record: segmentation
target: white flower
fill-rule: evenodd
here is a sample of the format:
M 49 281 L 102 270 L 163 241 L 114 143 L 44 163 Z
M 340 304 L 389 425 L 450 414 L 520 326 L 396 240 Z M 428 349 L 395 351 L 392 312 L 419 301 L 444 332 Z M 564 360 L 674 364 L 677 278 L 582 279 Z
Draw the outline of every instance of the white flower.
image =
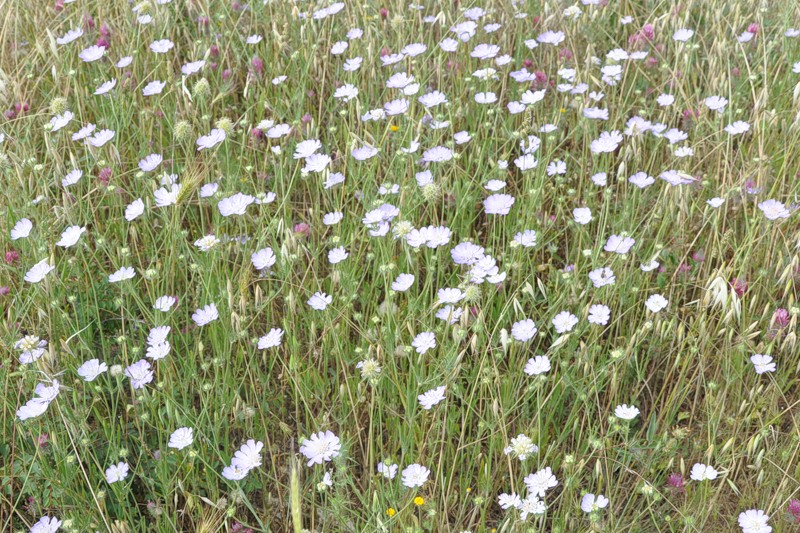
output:
M 132 364 L 125 369 L 125 374 L 131 381 L 133 389 L 140 389 L 153 380 L 154 373 L 151 369 L 150 363 L 143 359 Z
M 331 264 L 337 264 L 345 260 L 349 255 L 344 247 L 338 247 L 329 251 L 328 255 L 328 259 Z
M 538 162 L 535 157 L 534 153 L 538 148 L 538 137 L 536 143 L 525 148 L 526 152 L 518 158 L 514 159 L 514 163 L 516 167 L 523 171 L 529 170 L 538 167 Z
M 83 35 L 83 30 L 79 28 L 74 29 L 70 29 L 61 37 L 56 38 L 57 44 L 61 45 L 65 45 L 70 43 L 74 41 Z
M 70 226 L 63 231 L 61 235 L 61 239 L 56 243 L 56 246 L 68 248 L 76 244 L 80 238 L 82 234 L 86 232 L 86 228 L 78 226 Z
M 528 248 L 535 247 L 537 242 L 537 235 L 536 231 L 532 230 L 526 230 L 522 232 L 516 233 L 513 239 L 513 242 L 521 246 Z
M 723 113 L 729 101 L 725 98 L 720 96 L 709 96 L 704 101 L 705 105 L 711 110 L 719 113 Z
M 108 368 L 106 364 L 96 359 L 90 359 L 82 364 L 77 370 L 78 375 L 82 377 L 86 382 L 90 382 L 97 378 L 101 374 L 107 371 Z
M 40 520 L 33 525 L 30 530 L 30 533 L 56 533 L 61 526 L 62 522 L 55 517 L 43 516 Z
M 224 141 L 226 138 L 226 134 L 224 130 L 217 127 L 216 129 L 212 129 L 208 135 L 201 136 L 196 140 L 197 151 L 201 151 L 205 149 L 210 149 Z
M 368 145 L 363 145 L 350 151 L 353 158 L 359 161 L 363 161 L 372 158 L 378 154 L 378 149 Z
M 332 303 L 332 296 L 326 294 L 322 292 L 315 292 L 307 302 L 308 305 L 314 309 L 321 311 L 326 309 L 326 307 Z
M 615 276 L 612 270 L 607 267 L 601 267 L 603 268 L 596 269 L 590 272 L 588 276 L 595 288 L 600 288 L 609 285 L 613 285 L 615 282 Z
M 180 450 L 190 446 L 193 442 L 193 428 L 189 427 L 181 427 L 174 431 L 171 435 L 168 443 L 168 447 Z
M 219 317 L 218 311 L 214 303 L 211 303 L 202 308 L 198 308 L 192 315 L 192 319 L 199 328 L 209 323 L 218 319 Z
M 134 220 L 140 216 L 144 213 L 144 204 L 142 199 L 138 198 L 126 207 L 124 215 L 125 219 L 130 222 Z
M 23 218 L 18 221 L 12 229 L 10 233 L 11 240 L 23 239 L 28 237 L 33 227 L 33 223 L 27 218 Z
M 609 500 L 605 496 L 601 495 L 596 495 L 589 493 L 584 495 L 581 501 L 581 509 L 586 513 L 591 513 L 604 508 L 608 506 Z
M 257 270 L 262 271 L 268 270 L 270 268 L 276 263 L 276 257 L 273 251 L 269 246 L 253 253 L 251 256 L 251 261 L 253 265 Z
M 160 94 L 163 90 L 167 83 L 159 80 L 154 80 L 147 84 L 142 91 L 143 96 L 150 96 Z
M 768 525 L 769 517 L 763 510 L 751 509 L 740 513 L 738 519 L 738 523 L 742 530 L 742 533 L 772 533 L 772 527 Z
M 198 72 L 205 66 L 205 60 L 199 60 L 198 61 L 186 63 L 181 67 L 181 71 L 184 76 L 189 76 Z
M 178 196 L 182 188 L 180 184 L 174 183 L 169 191 L 164 187 L 157 189 L 154 193 L 154 199 L 155 197 L 157 207 L 165 207 L 177 203 Z
M 690 475 L 691 479 L 696 481 L 715 480 L 718 476 L 718 471 L 711 466 L 699 463 L 695 463 L 692 468 Z
M 377 465 L 377 471 L 381 474 L 386 478 L 391 480 L 395 478 L 398 468 L 398 464 L 391 464 L 384 462 L 382 462 Z
M 159 360 L 164 358 L 169 354 L 171 350 L 171 346 L 168 342 L 164 341 L 164 342 L 155 343 L 149 345 L 146 351 L 146 357 L 155 360 Z
M 653 260 L 648 263 L 641 263 L 640 265 L 640 269 L 644 272 L 649 272 L 659 267 L 660 263 L 657 260 Z
M 668 300 L 659 294 L 653 294 L 646 300 L 645 305 L 647 309 L 654 313 L 657 313 L 664 309 L 668 306 Z
M 673 35 L 673 40 L 681 42 L 687 41 L 694 35 L 694 31 L 690 29 L 678 29 Z
M 79 181 L 82 176 L 82 171 L 78 169 L 73 169 L 63 178 L 61 183 L 63 187 L 67 187 L 73 185 Z
M 505 194 L 495 194 L 488 197 L 484 200 L 484 206 L 486 214 L 507 215 L 515 202 L 515 197 Z
M 434 389 L 432 389 L 418 396 L 419 402 L 423 409 L 428 410 L 445 399 L 445 394 L 446 386 L 441 386 Z
M 619 146 L 623 139 L 622 135 L 619 131 L 615 130 L 610 132 L 603 131 L 599 138 L 592 141 L 590 145 L 590 148 L 593 153 L 609 153 L 615 151 Z
M 162 296 L 157 299 L 154 304 L 153 308 L 162 312 L 169 312 L 174 305 L 177 301 L 177 298 L 173 296 Z
M 444 146 L 438 146 L 425 151 L 422 156 L 422 161 L 430 163 L 445 162 L 451 160 L 453 157 L 452 151 Z
M 91 145 L 98 148 L 101 147 L 111 140 L 115 135 L 115 131 L 106 129 L 104 129 L 97 132 L 94 136 L 86 138 L 86 142 Z
M 94 132 L 95 126 L 94 124 L 88 124 L 74 133 L 72 135 L 72 141 L 79 141 L 86 138 Z
M 280 346 L 282 341 L 282 337 L 284 333 L 283 329 L 277 328 L 272 328 L 267 335 L 261 337 L 258 341 L 258 349 L 262 350 L 266 349 Z
M 505 454 L 517 458 L 521 461 L 525 461 L 530 456 L 538 452 L 538 447 L 529 437 L 524 434 L 519 434 L 518 436 L 511 439 L 509 446 L 504 449 Z
M 245 478 L 249 472 L 249 469 L 244 469 L 234 465 L 230 465 L 225 467 L 222 471 L 222 476 L 229 480 L 233 481 L 237 481 L 241 480 Z
M 263 442 L 252 439 L 248 439 L 235 453 L 231 461 L 231 465 L 234 467 L 248 472 L 262 464 L 261 455 L 260 455 L 264 445 Z
M 417 334 L 411 345 L 416 349 L 417 353 L 421 355 L 434 348 L 436 344 L 435 336 L 433 332 L 424 332 Z
M 552 323 L 555 328 L 557 333 L 562 334 L 571 331 L 578 322 L 579 321 L 577 317 L 568 311 L 562 311 L 553 318 Z
M 408 488 L 422 487 L 427 481 L 431 473 L 429 469 L 419 464 L 411 464 L 404 469 L 401 474 L 403 485 Z
M 55 269 L 55 266 L 49 264 L 47 260 L 43 260 L 33 266 L 24 276 L 24 280 L 30 283 L 37 283 L 43 280 L 48 273 Z
M 255 201 L 255 197 L 241 193 L 237 193 L 229 197 L 225 198 L 218 203 L 218 208 L 222 216 L 226 217 L 234 215 L 243 215 L 246 213 L 247 207 Z
M 589 307 L 588 321 L 593 324 L 600 325 L 607 325 L 610 318 L 610 310 L 608 306 L 600 304 L 596 304 Z
M 573 210 L 573 217 L 575 221 L 579 224 L 584 225 L 588 224 L 592 219 L 591 209 L 587 208 L 577 208 Z
M 629 182 L 634 185 L 641 189 L 643 189 L 656 182 L 654 177 L 648 175 L 646 172 L 637 172 L 628 178 Z
M 636 407 L 632 405 L 630 407 L 626 404 L 621 404 L 616 407 L 614 412 L 616 417 L 625 420 L 631 420 L 635 418 L 640 414 L 640 410 Z
M 549 44 L 555 46 L 559 44 L 564 41 L 565 37 L 564 32 L 560 31 L 546 31 L 538 36 L 537 36 L 536 40 L 540 43 L 545 44 Z
M 199 196 L 202 198 L 207 198 L 213 196 L 217 191 L 219 187 L 219 183 L 213 182 L 215 183 L 209 183 L 202 186 L 199 192 Z
M 523 480 L 527 487 L 531 495 L 543 498 L 548 490 L 558 485 L 558 481 L 550 467 L 547 467 L 527 476 Z
M 161 54 L 166 53 L 174 47 L 174 43 L 168 39 L 162 39 L 152 42 L 150 45 L 150 49 L 155 53 Z
M 670 105 L 674 103 L 675 99 L 673 95 L 667 94 L 662 94 L 657 97 L 657 102 L 659 106 L 665 107 Z
M 513 324 L 511 331 L 513 338 L 521 342 L 525 342 L 529 341 L 535 337 L 538 331 L 536 324 L 532 319 L 524 319 L 526 320 L 519 321 Z
M 118 464 L 112 465 L 106 469 L 105 474 L 107 482 L 110 484 L 123 480 L 127 477 L 129 471 L 129 467 L 127 463 L 123 462 L 119 462 Z
M 725 131 L 731 135 L 738 135 L 747 132 L 750 128 L 750 124 L 746 122 L 742 121 L 735 121 L 724 128 Z
M 87 62 L 92 62 L 96 61 L 100 59 L 104 56 L 106 50 L 105 47 L 100 46 L 96 45 L 92 45 L 84 49 L 79 53 L 79 57 L 82 61 Z
M 411 274 L 401 273 L 397 277 L 392 283 L 391 288 L 395 291 L 400 292 L 404 292 L 410 288 L 413 284 L 415 280 L 415 276 Z
M 40 398 L 33 398 L 24 405 L 19 408 L 16 412 L 16 418 L 22 421 L 32 418 L 35 418 L 43 414 L 49 407 L 49 401 L 45 401 Z
M 122 267 L 108 276 L 109 283 L 115 283 L 131 279 L 136 275 L 135 271 L 133 267 Z
M 776 364 L 771 356 L 763 354 L 756 354 L 752 356 L 751 355 L 750 360 L 754 367 L 757 374 L 770 373 L 776 371 Z
M 338 456 L 341 448 L 340 438 L 328 429 L 327 431 L 314 434 L 308 439 L 304 439 L 301 443 L 299 451 L 309 460 L 307 466 L 311 467 L 315 464 L 321 464 L 324 462 L 329 462 L 334 458 Z
M 532 376 L 540 375 L 549 372 L 551 369 L 551 363 L 548 357 L 544 355 L 539 355 L 528 360 L 524 370 L 527 375 Z
M 566 163 L 560 160 L 556 160 L 549 163 L 547 169 L 546 169 L 548 176 L 561 175 L 565 174 L 567 169 L 566 167 Z
M 607 252 L 613 252 L 622 255 L 626 254 L 635 243 L 633 238 L 615 235 L 611 235 L 604 246 L 604 250 Z
M 153 170 L 159 166 L 163 160 L 163 157 L 159 154 L 151 154 L 139 161 L 138 166 L 143 172 L 149 172 Z
M 784 219 L 789 217 L 790 213 L 783 203 L 773 199 L 770 199 L 758 204 L 758 208 L 763 212 L 767 219 L 771 220 Z
M 117 81 L 116 79 L 112 79 L 107 81 L 102 84 L 95 90 L 94 95 L 103 95 L 107 93 L 113 89 L 116 85 Z
M 498 496 L 498 503 L 502 509 L 507 510 L 513 508 L 518 508 L 521 504 L 521 500 L 519 496 L 515 493 L 507 494 L 508 493 L 503 493 Z
M 63 114 L 52 117 L 50 123 L 52 132 L 57 132 L 65 126 L 74 118 L 74 114 L 70 111 L 65 111 Z

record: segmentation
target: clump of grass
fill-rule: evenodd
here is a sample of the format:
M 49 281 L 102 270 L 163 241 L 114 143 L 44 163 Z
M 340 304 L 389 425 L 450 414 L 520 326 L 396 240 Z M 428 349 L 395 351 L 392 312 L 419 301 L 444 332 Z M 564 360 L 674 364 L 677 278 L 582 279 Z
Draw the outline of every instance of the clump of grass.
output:
M 3 400 L 0 409 L 0 531 L 432 531 L 643 531 L 760 533 L 794 531 L 800 521 L 797 322 L 800 269 L 798 114 L 800 47 L 797 5 L 742 2 L 505 2 L 412 4 L 152 1 L 139 3 L 58 0 L 47 8 L 8 7 L 3 15 L 0 63 L 0 213 Z

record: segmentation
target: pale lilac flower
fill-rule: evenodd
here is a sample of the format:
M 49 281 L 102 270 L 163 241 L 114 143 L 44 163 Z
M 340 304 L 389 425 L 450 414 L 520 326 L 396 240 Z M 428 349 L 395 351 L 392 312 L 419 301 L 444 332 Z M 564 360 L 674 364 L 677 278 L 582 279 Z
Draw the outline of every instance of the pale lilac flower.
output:
M 307 302 L 308 305 L 314 309 L 320 311 L 325 310 L 332 302 L 332 296 L 326 294 L 322 292 L 315 292 Z
M 692 467 L 690 475 L 691 479 L 696 481 L 715 480 L 718 476 L 718 471 L 714 468 L 712 466 L 699 463 L 695 463 Z
M 549 359 L 546 355 L 537 355 L 527 361 L 524 371 L 527 375 L 532 376 L 540 375 L 549 372 L 551 369 L 551 363 Z
M 405 487 L 410 488 L 422 487 L 427 481 L 431 473 L 429 469 L 419 464 L 411 464 L 402 471 L 401 475 L 402 479 L 402 483 Z
M 668 300 L 659 294 L 653 294 L 646 300 L 645 304 L 648 310 L 654 313 L 657 313 L 664 309 L 668 306 Z
M 418 396 L 419 403 L 423 409 L 428 410 L 445 399 L 445 386 L 441 386 L 430 390 Z
M 329 462 L 334 458 L 338 456 L 341 448 L 340 439 L 332 432 L 328 430 L 314 434 L 308 439 L 304 439 L 301 443 L 299 451 L 309 460 L 307 466 L 311 467 L 315 464 L 321 464 L 324 462 Z
M 181 427 L 174 431 L 171 435 L 168 443 L 168 447 L 181 450 L 191 445 L 194 439 L 193 434 L 193 428 L 189 427 Z
M 621 404 L 616 407 L 614 412 L 616 417 L 625 420 L 631 420 L 635 418 L 640 414 L 640 410 L 636 407 L 632 405 L 630 407 L 626 404 Z
M 760 374 L 775 372 L 776 368 L 776 364 L 771 356 L 763 354 L 756 354 L 750 357 L 750 361 L 754 365 L 755 373 Z
M 738 523 L 742 530 L 742 533 L 772 533 L 772 527 L 768 525 L 769 517 L 763 510 L 757 509 L 751 509 L 741 513 L 738 517 Z
M 127 476 L 129 471 L 129 467 L 127 463 L 123 462 L 119 462 L 108 467 L 105 472 L 106 479 L 109 484 L 124 480 Z
M 284 332 L 281 328 L 272 328 L 266 335 L 259 338 L 257 347 L 261 350 L 280 346 Z
M 530 319 L 526 319 L 521 321 L 520 321 L 513 324 L 511 332 L 513 337 L 520 342 L 528 342 L 536 336 L 538 330 L 534 321 Z
M 578 322 L 579 321 L 577 317 L 568 311 L 562 311 L 553 318 L 552 323 L 557 333 L 562 334 L 571 331 Z
M 604 508 L 608 506 L 609 500 L 605 496 L 601 495 L 596 495 L 589 493 L 584 495 L 581 501 L 581 508 L 585 513 L 589 513 L 597 511 Z
M 214 303 L 210 303 L 202 308 L 198 308 L 192 315 L 192 319 L 198 327 L 201 327 L 208 324 L 213 321 L 217 320 L 219 317 L 218 311 Z
M 417 334 L 411 345 L 416 349 L 417 353 L 421 355 L 434 348 L 435 348 L 436 344 L 435 336 L 433 332 L 424 332 Z

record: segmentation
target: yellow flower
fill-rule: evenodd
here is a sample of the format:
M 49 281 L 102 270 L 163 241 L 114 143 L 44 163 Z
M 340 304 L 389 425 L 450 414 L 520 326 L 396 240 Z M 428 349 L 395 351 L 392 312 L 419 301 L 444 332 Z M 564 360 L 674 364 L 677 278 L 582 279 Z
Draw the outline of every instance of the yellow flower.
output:
M 395 132 L 399 130 L 399 128 L 398 126 L 393 124 L 389 127 L 390 131 Z
M 467 493 L 469 493 L 473 490 L 472 489 L 471 487 L 467 487 L 466 490 Z
M 386 510 L 386 514 L 390 517 L 392 517 L 396 514 L 396 510 L 393 508 L 391 507 Z
M 420 496 L 418 496 L 414 498 L 413 503 L 418 506 L 422 506 L 425 502 L 424 498 Z

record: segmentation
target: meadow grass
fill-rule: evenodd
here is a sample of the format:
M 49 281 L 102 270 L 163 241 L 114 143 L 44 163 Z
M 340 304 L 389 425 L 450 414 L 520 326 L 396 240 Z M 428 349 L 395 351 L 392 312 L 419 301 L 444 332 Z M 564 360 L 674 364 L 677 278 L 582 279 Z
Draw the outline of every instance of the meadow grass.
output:
M 798 345 L 800 110 L 800 7 L 792 2 L 611 0 L 600 2 L 330 2 L 57 0 L 4 4 L 0 69 L 0 209 L 2 344 L 0 423 L 0 531 L 59 531 L 574 532 L 788 532 L 800 529 L 800 352 Z M 403 470 L 417 463 L 430 473 L 413 488 Z M 429 108 L 419 98 L 436 89 L 448 100 Z M 187 447 L 174 447 L 178 428 L 192 428 Z M 212 303 L 218 316 L 207 324 L 196 311 Z M 458 259 L 466 241 L 480 247 L 470 259 Z M 708 480 L 691 474 L 697 464 L 710 466 Z M 520 496 L 507 510 L 497 500 L 502 494 Z M 176 297 L 170 309 L 153 307 L 164 295 Z M 414 77 L 387 87 L 389 77 L 404 72 Z M 153 81 L 167 82 L 159 93 L 142 94 Z M 403 272 L 415 278 L 405 291 L 396 281 Z M 331 297 L 327 305 L 309 305 L 317 292 Z M 93 373 L 84 363 L 94 359 L 106 365 Z M 62 182 L 75 169 L 83 172 L 76 183 Z M 364 145 L 378 149 L 372 158 L 359 156 Z M 154 374 L 135 375 L 142 359 Z M 353 58 L 364 58 L 357 71 L 344 66 Z M 394 65 L 381 60 L 405 50 Z M 106 470 L 122 462 L 126 475 Z

